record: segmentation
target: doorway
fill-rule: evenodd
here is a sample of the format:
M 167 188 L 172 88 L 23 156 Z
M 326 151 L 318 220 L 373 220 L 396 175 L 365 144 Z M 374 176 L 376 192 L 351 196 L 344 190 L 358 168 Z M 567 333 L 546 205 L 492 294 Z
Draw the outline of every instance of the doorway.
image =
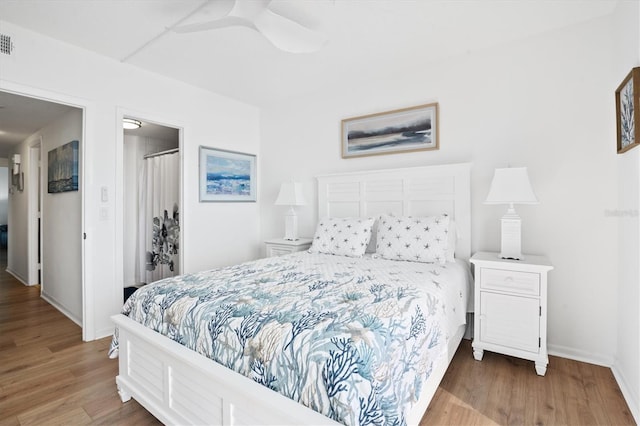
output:
M 0 92 L 0 103 L 2 107 L 2 135 L 0 139 L 0 152 L 11 160 L 14 171 L 8 202 L 8 238 L 7 271 L 25 285 L 40 285 L 41 297 L 83 328 L 83 338 L 88 339 L 85 321 L 84 244 L 82 238 L 84 223 L 84 191 L 85 107 L 75 99 L 32 88 L 15 85 L 6 85 Z M 42 156 L 53 151 L 61 153 L 56 158 L 57 169 L 51 182 L 69 181 L 68 185 L 60 185 L 45 196 L 43 183 L 49 169 L 46 162 L 41 161 Z
M 123 129 L 123 136 L 123 301 L 139 287 L 156 280 L 179 274 L 182 269 L 182 251 L 180 247 L 181 231 L 180 219 L 182 210 L 181 171 L 180 151 L 181 141 L 181 129 L 129 116 L 124 116 L 131 122 L 140 127 L 133 129 Z

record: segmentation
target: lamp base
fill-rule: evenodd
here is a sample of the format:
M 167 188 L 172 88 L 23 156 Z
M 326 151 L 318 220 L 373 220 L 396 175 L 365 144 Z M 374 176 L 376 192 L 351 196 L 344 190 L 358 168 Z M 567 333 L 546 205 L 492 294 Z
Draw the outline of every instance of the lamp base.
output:
M 295 211 L 294 207 L 291 207 L 285 216 L 285 233 L 284 240 L 295 241 L 299 240 L 298 233 L 298 228 L 297 215 Z
M 511 207 L 501 219 L 501 251 L 499 256 L 504 259 L 523 260 L 524 258 L 521 252 L 521 220 L 520 218 Z

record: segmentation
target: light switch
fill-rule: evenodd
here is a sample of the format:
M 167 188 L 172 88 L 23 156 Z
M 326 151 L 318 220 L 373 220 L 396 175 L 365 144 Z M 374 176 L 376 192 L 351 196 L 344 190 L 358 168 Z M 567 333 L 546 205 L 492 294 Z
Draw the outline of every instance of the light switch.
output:
M 104 202 L 108 202 L 108 189 L 106 186 L 102 186 L 104 187 L 101 187 L 101 201 Z

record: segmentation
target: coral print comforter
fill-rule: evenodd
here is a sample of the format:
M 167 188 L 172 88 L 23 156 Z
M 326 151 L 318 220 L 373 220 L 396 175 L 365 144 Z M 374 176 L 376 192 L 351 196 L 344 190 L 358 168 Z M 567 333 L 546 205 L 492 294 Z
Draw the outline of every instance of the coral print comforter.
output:
M 123 314 L 209 358 L 339 422 L 346 424 L 403 424 L 411 405 L 417 399 L 436 362 L 446 354 L 447 339 L 457 326 L 464 323 L 466 310 L 465 275 L 455 263 L 440 265 L 374 259 L 370 256 L 358 259 L 322 254 L 297 253 L 287 256 L 265 259 L 224 268 L 162 280 L 141 288 L 124 305 Z M 118 349 L 115 337 L 112 349 Z

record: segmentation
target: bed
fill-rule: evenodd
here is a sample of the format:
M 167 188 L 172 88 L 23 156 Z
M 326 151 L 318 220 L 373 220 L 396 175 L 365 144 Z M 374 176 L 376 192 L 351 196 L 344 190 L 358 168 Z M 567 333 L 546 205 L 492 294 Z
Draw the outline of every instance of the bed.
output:
M 119 332 L 119 375 L 115 378 L 122 401 L 134 398 L 165 424 L 302 424 L 371 423 L 418 424 L 428 405 L 464 333 L 469 284 L 467 261 L 470 253 L 469 164 L 460 164 L 318 176 L 318 217 L 365 218 L 393 214 L 397 217 L 424 217 L 444 214 L 455 223 L 455 260 L 436 264 L 380 259 L 381 250 L 358 258 L 321 253 L 298 253 L 185 276 L 148 286 L 121 314 L 113 317 Z M 212 313 L 203 314 L 209 329 L 195 336 L 194 327 L 176 318 L 179 312 L 198 310 L 205 304 L 216 304 Z M 388 346 L 412 362 L 403 364 L 380 362 L 377 346 Z M 264 355 L 267 346 L 277 346 L 285 359 Z M 409 313 L 403 321 L 388 313 L 400 307 Z M 149 312 L 162 310 L 160 317 L 171 319 L 162 324 Z M 217 298 L 206 296 L 203 287 L 215 287 Z M 180 288 L 190 295 L 185 301 L 173 293 Z M 295 371 L 291 378 L 279 378 L 289 370 Z M 264 312 L 252 309 L 258 304 L 267 306 Z M 330 334 L 321 338 L 315 326 Z M 242 281 L 249 287 L 240 290 L 236 283 Z M 234 346 L 235 355 L 222 351 Z M 375 252 L 375 244 L 366 249 Z

